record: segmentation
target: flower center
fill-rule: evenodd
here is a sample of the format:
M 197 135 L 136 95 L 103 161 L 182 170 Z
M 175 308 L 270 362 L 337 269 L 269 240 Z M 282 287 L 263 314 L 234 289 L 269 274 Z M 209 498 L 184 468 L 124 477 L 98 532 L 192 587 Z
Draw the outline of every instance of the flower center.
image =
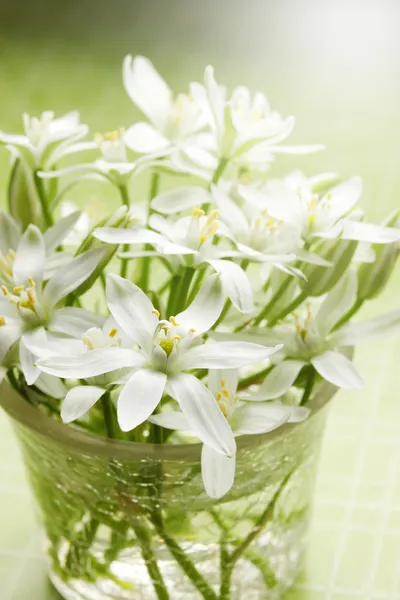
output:
M 10 249 L 5 255 L 0 252 L 0 273 L 4 280 L 8 281 L 12 281 L 13 270 L 13 266 L 15 258 L 15 252 Z
M 212 240 L 214 236 L 218 231 L 219 227 L 218 218 L 219 212 L 217 209 L 213 209 L 207 216 L 203 209 L 196 207 L 193 210 L 192 217 L 193 221 L 201 220 L 199 234 L 200 232 L 200 245 L 204 244 L 208 240 Z
M 120 129 L 103 133 L 97 133 L 95 136 L 95 142 L 99 148 L 104 159 L 109 162 L 127 162 L 127 153 L 125 143 L 123 137 L 125 132 L 123 128 Z
M 8 298 L 11 303 L 15 304 L 19 312 L 23 309 L 31 311 L 38 317 L 38 302 L 36 290 L 36 282 L 29 276 L 28 280 L 30 287 L 26 288 L 22 285 L 14 287 L 10 293 L 9 289 L 3 284 L 0 289 L 2 290 L 4 296 Z
M 48 132 L 50 125 L 54 118 L 54 112 L 48 111 L 42 114 L 40 118 L 36 117 L 29 117 L 26 113 L 23 117 L 23 122 L 25 134 L 33 145 L 36 146 L 41 142 L 42 138 L 46 136 Z

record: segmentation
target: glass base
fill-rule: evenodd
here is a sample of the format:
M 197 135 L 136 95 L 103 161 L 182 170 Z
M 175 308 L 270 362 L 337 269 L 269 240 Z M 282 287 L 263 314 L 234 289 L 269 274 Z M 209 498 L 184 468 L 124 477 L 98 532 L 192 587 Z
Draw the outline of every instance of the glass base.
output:
M 268 527 L 262 535 L 243 558 L 237 562 L 232 580 L 230 600 L 279 600 L 292 585 L 299 571 L 305 542 L 305 524 L 295 526 L 283 529 L 275 526 Z M 64 580 L 50 567 L 49 577 L 53 585 L 65 600 L 153 600 L 157 597 L 144 560 L 136 548 L 132 548 L 109 565 L 109 576 L 99 577 L 95 581 L 82 578 Z M 176 562 L 171 557 L 167 549 L 161 545 L 157 550 L 158 564 L 170 596 L 171 600 L 201 600 L 203 596 L 194 587 Z M 184 545 L 185 552 L 195 564 L 197 568 L 214 590 L 219 599 L 219 575 L 220 549 L 219 545 L 207 546 L 196 543 Z M 100 560 L 103 550 L 99 547 L 92 550 L 94 556 Z

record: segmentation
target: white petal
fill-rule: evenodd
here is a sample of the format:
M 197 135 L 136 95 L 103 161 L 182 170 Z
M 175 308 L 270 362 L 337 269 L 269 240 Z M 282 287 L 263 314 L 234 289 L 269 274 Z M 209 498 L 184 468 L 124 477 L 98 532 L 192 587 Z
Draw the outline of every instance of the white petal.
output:
M 153 210 L 166 214 L 176 215 L 179 212 L 194 207 L 199 207 L 203 204 L 210 202 L 210 196 L 206 189 L 198 186 L 190 186 L 186 187 L 179 187 L 163 193 L 154 198 L 152 205 Z
M 264 401 L 283 396 L 288 391 L 295 381 L 305 363 L 303 361 L 291 360 L 285 360 L 278 364 L 268 375 L 259 389 L 255 393 L 249 392 L 240 393 L 240 397 L 254 401 Z
M 235 233 L 246 231 L 248 228 L 248 222 L 243 212 L 235 202 L 222 190 L 212 185 L 212 193 L 221 213 L 221 218 L 230 228 Z
M 330 206 L 329 213 L 333 223 L 342 217 L 352 209 L 358 201 L 361 195 L 362 189 L 362 179 L 359 177 L 354 177 L 347 181 L 334 187 L 329 193 L 330 198 L 326 200 Z M 326 196 L 322 199 L 325 200 Z
M 133 350 L 114 347 L 108 347 L 91 350 L 78 356 L 55 356 L 51 358 L 41 360 L 37 362 L 38 367 L 44 372 L 62 378 L 81 379 L 86 379 L 114 371 L 123 368 L 138 367 L 143 365 L 143 356 L 139 353 Z
M 56 252 L 46 259 L 44 274 L 44 281 L 47 281 L 61 269 L 64 269 L 69 262 L 74 259 L 74 255 L 68 252 Z
M 104 317 L 95 314 L 80 308 L 74 307 L 68 307 L 57 310 L 48 328 L 53 331 L 66 334 L 77 338 L 81 338 L 87 330 L 93 327 L 102 327 L 105 321 Z
M 352 390 L 361 390 L 364 386 L 363 381 L 357 372 L 355 367 L 351 361 L 343 355 L 337 352 L 332 351 L 328 351 L 311 359 L 311 363 L 319 374 L 328 381 L 341 388 Z
M 218 499 L 224 496 L 233 486 L 235 476 L 236 458 L 236 454 L 230 457 L 222 455 L 214 450 L 210 447 L 204 444 L 202 448 L 201 460 L 203 481 L 206 492 L 211 498 Z
M 48 229 L 44 234 L 44 238 L 46 253 L 49 254 L 55 250 L 64 240 L 68 234 L 73 228 L 81 217 L 82 213 L 83 212 L 77 211 L 63 218 L 59 221 L 53 226 Z
M 370 320 L 354 323 L 347 324 L 339 330 L 330 338 L 332 343 L 342 346 L 353 346 L 363 342 L 372 340 L 389 334 L 396 333 L 400 330 L 400 310 L 396 310 L 389 313 Z
M 356 240 L 362 242 L 381 244 L 386 244 L 400 241 L 400 229 L 398 228 L 389 227 L 358 221 L 346 220 L 342 222 L 343 226 L 342 238 L 345 239 Z
M 106 292 L 109 309 L 115 320 L 124 333 L 146 350 L 150 348 L 155 330 L 159 321 L 154 311 L 154 307 L 147 296 L 140 288 L 129 281 L 114 274 L 109 274 L 107 278 L 107 285 Z
M 32 353 L 27 347 L 24 342 L 24 337 L 22 337 L 20 343 L 20 356 L 21 368 L 27 383 L 30 386 L 34 384 L 39 377 L 41 373 L 39 369 L 35 365 L 35 357 Z
M 103 227 L 95 229 L 93 233 L 94 237 L 104 242 L 112 244 L 140 244 L 144 243 L 155 244 L 159 244 L 163 242 L 164 238 L 158 234 L 145 228 L 127 229 L 121 229 L 110 227 Z
M 257 403 L 255 404 L 248 402 L 239 407 L 234 413 L 231 419 L 232 427 L 236 435 L 257 434 L 269 432 L 277 428 L 289 420 L 290 412 L 283 404 L 263 403 Z
M 125 385 L 118 399 L 117 405 L 118 423 L 123 431 L 130 431 L 145 421 L 153 412 L 158 405 L 163 395 L 167 378 L 165 373 L 158 372 L 147 369 L 138 369 L 132 376 Z
M 168 140 L 151 125 L 146 123 L 137 123 L 127 130 L 124 136 L 124 141 L 129 148 L 135 152 L 143 154 L 151 154 L 163 150 L 167 150 L 170 144 Z
M 79 418 L 85 414 L 100 398 L 104 394 L 106 389 L 95 386 L 76 386 L 67 393 L 61 408 L 61 418 L 65 423 L 69 423 Z
M 51 307 L 56 305 L 60 300 L 76 289 L 89 278 L 100 262 L 105 255 L 106 249 L 103 247 L 87 251 L 71 260 L 68 264 L 68 268 L 62 269 L 52 276 L 45 288 L 43 295 L 43 301 L 46 305 Z
M 295 423 L 304 421 L 309 415 L 311 411 L 307 407 L 301 406 L 289 405 L 285 405 L 285 408 L 289 410 L 290 416 L 288 422 L 291 423 Z
M 192 375 L 182 373 L 169 381 L 169 387 L 171 391 L 171 395 L 177 400 L 190 426 L 190 428 L 200 439 L 203 443 L 207 444 L 215 450 L 220 453 L 230 456 L 234 454 L 236 450 L 236 443 L 231 429 L 228 422 L 222 413 L 214 397 L 205 385 Z
M 52 398 L 59 399 L 64 399 L 68 391 L 67 387 L 63 383 L 59 378 L 49 375 L 45 373 L 41 372 L 39 377 L 36 382 L 35 386 L 45 394 Z
M 176 244 L 169 242 L 165 242 L 167 243 L 162 243 L 159 247 L 160 252 L 165 256 L 169 256 L 192 255 L 199 254 L 198 251 L 188 247 Z
M 217 320 L 221 313 L 225 302 L 225 297 L 223 293 L 220 278 L 216 275 L 212 275 L 207 278 L 193 301 L 186 310 L 176 315 L 176 320 L 180 326 L 187 330 L 194 329 L 197 336 L 198 335 L 208 331 Z
M 331 330 L 338 321 L 344 315 L 351 309 L 355 302 L 357 297 L 357 277 L 356 270 L 350 266 L 336 285 L 328 294 L 318 311 L 315 320 L 319 333 L 322 339 L 326 337 Z
M 16 221 L 9 215 L 3 211 L 0 211 L 0 250 L 3 254 L 7 254 L 9 250 L 16 250 L 20 237 L 20 230 L 18 225 Z
M 8 325 L 4 325 L 0 327 L 0 362 L 2 361 L 14 342 L 18 340 L 21 335 L 21 328 L 19 324 L 12 324 Z
M 191 428 L 185 416 L 182 412 L 174 411 L 170 411 L 168 412 L 160 413 L 149 417 L 149 421 L 162 427 L 173 430 L 190 432 Z
M 220 276 L 223 289 L 225 293 L 231 301 L 234 307 L 243 313 L 248 313 L 252 311 L 254 307 L 253 302 L 253 295 L 250 282 L 245 272 L 240 266 L 233 262 L 226 260 L 208 260 L 209 264 L 215 269 Z
M 39 287 L 43 280 L 43 276 L 45 260 L 45 248 L 43 236 L 37 227 L 33 225 L 29 225 L 19 242 L 13 267 L 13 276 L 15 285 L 29 285 L 28 278 L 32 278 Z
M 126 56 L 123 63 L 123 81 L 125 89 L 130 98 L 157 127 L 162 127 L 165 123 L 170 111 L 172 96 L 171 91 L 165 81 L 158 73 L 150 61 L 142 56 L 138 56 L 134 58 L 130 56 Z
M 195 368 L 224 369 L 225 368 L 237 368 L 264 360 L 272 354 L 282 348 L 282 345 L 278 345 L 272 348 L 270 348 L 256 344 L 244 342 L 217 342 L 213 343 L 208 343 L 198 346 L 189 349 L 179 364 L 181 370 L 189 370 Z

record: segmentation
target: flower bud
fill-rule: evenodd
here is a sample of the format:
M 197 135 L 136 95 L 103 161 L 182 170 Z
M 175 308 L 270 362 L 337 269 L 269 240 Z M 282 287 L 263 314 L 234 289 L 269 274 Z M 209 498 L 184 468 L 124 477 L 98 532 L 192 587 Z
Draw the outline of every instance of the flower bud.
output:
M 40 202 L 34 186 L 33 176 L 21 159 L 17 158 L 13 165 L 10 176 L 8 190 L 8 199 L 9 211 L 12 216 L 20 225 L 22 230 L 25 230 L 30 224 L 34 224 L 41 228 L 43 224 L 42 219 Z
M 331 263 L 331 266 L 323 266 L 307 264 L 301 269 L 306 278 L 306 281 L 299 280 L 299 283 L 302 288 L 303 292 L 309 296 L 320 296 L 328 292 L 333 288 L 343 275 L 349 266 L 358 245 L 358 241 L 337 239 L 326 242 L 324 241 L 319 243 L 318 247 L 313 251 L 320 257 Z
M 397 258 L 400 254 L 400 241 L 388 244 L 373 244 L 371 247 L 377 257 L 373 263 L 365 263 L 361 265 L 358 271 L 358 285 L 357 300 L 361 302 L 377 297 L 382 292 L 388 281 L 395 266 Z M 399 222 L 400 211 L 396 211 L 383 225 L 393 227 L 400 227 L 400 220 Z

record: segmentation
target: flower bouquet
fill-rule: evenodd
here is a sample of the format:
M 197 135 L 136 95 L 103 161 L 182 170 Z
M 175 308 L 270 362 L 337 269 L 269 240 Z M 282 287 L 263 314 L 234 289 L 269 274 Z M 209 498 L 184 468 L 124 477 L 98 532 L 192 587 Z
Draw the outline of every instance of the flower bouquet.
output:
M 365 322 L 350 321 L 364 303 L 378 295 L 388 281 L 400 249 L 399 211 L 379 225 L 368 223 L 358 205 L 362 185 L 359 177 L 342 182 L 331 172 L 309 178 L 296 170 L 280 181 L 268 175 L 276 153 L 298 154 L 319 151 L 322 146 L 283 146 L 295 122 L 272 111 L 265 96 L 238 86 L 230 97 L 216 81 L 211 66 L 205 70 L 204 83 L 191 83 L 189 93 L 173 96 L 168 86 L 146 58 L 125 58 L 122 77 L 127 94 L 149 120 L 86 140 L 88 129 L 74 112 L 57 119 L 51 112 L 23 119 L 24 135 L 0 134 L 0 143 L 11 152 L 12 164 L 8 189 L 8 212 L 0 212 L 0 402 L 12 418 L 42 519 L 50 578 L 63 597 L 70 600 L 190 599 L 222 600 L 279 598 L 295 578 L 300 565 L 312 492 L 313 475 L 328 402 L 338 388 L 361 390 L 363 383 L 351 359 L 356 343 L 400 329 L 400 310 Z M 65 201 L 70 188 L 89 178 L 113 187 L 121 206 L 97 223 Z M 132 201 L 131 193 L 137 175 L 146 172 L 150 181 L 148 199 Z

